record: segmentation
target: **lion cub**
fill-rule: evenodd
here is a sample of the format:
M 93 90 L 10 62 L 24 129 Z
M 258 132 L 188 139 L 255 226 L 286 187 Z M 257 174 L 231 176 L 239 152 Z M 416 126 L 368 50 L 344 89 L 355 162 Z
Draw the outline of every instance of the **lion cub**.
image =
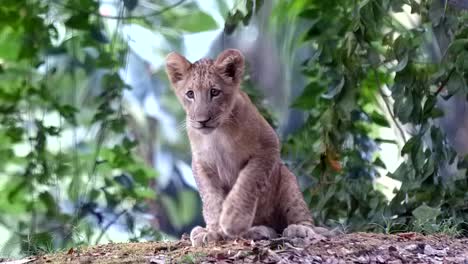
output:
M 190 238 L 194 246 L 229 238 L 240 237 L 251 239 L 264 239 L 276 237 L 278 232 L 282 232 L 282 236 L 307 238 L 320 236 L 314 232 L 311 215 L 300 191 L 295 177 L 281 161 L 279 140 L 274 130 L 260 114 L 247 95 L 240 88 L 244 67 L 244 59 L 239 50 L 229 49 L 221 53 L 214 61 L 210 59 L 203 59 L 191 64 L 186 58 L 174 52 L 169 54 L 166 59 L 166 69 L 171 85 L 186 113 L 187 129 L 193 157 L 192 164 L 193 173 L 200 193 L 203 205 L 203 214 L 207 228 L 196 227 L 191 231 Z

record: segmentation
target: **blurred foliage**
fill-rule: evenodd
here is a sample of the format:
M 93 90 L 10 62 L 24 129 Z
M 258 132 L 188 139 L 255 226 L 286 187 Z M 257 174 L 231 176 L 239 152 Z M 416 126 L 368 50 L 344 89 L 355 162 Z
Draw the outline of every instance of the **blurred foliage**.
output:
M 284 147 L 284 154 L 299 157 L 299 165 L 293 167 L 299 175 L 309 175 L 311 179 L 310 187 L 306 189 L 305 195 L 319 224 L 342 225 L 348 230 L 374 230 L 390 232 L 409 230 L 421 230 L 421 226 L 430 224 L 437 233 L 443 221 L 449 218 L 457 229 L 467 228 L 462 223 L 468 221 L 467 195 L 468 179 L 464 171 L 453 177 L 441 178 L 441 170 L 455 161 L 456 153 L 448 144 L 444 134 L 434 121 L 444 113 L 435 105 L 438 95 L 446 99 L 458 92 L 466 93 L 468 76 L 467 59 L 468 16 L 466 12 L 441 1 L 387 0 L 341 1 L 306 1 L 279 4 L 278 11 L 288 10 L 290 16 L 298 16 L 308 27 L 297 46 L 309 50 L 310 57 L 302 62 L 303 73 L 308 80 L 308 84 L 292 106 L 307 111 L 308 117 L 302 129 L 288 139 Z M 413 125 L 416 132 L 405 144 L 400 153 L 406 160 L 389 176 L 403 183 L 390 202 L 377 190 L 374 179 L 379 176 L 378 167 L 385 167 L 378 152 L 379 143 L 389 141 L 372 135 L 381 127 L 388 127 L 394 122 L 402 132 L 401 124 Z M 394 13 L 403 11 L 405 5 L 414 13 L 422 18 L 413 29 L 407 29 L 395 18 Z M 440 61 L 433 58 L 427 46 L 449 35 L 448 50 L 439 50 L 443 57 Z M 378 107 L 378 99 L 382 99 L 390 112 L 389 118 Z M 466 168 L 466 162 L 462 156 L 459 168 Z M 386 94 L 383 87 L 390 87 L 391 95 Z M 394 101 L 392 110 L 390 96 Z
M 0 9 L 0 146 L 0 224 L 12 234 L 3 246 L 1 255 L 22 254 L 31 254 L 83 244 L 99 243 L 114 224 L 122 222 L 133 241 L 143 238 L 157 239 L 161 236 L 140 218 L 148 211 L 147 202 L 156 198 L 153 183 L 157 173 L 137 153 L 138 141 L 128 123 L 132 118 L 123 105 L 122 96 L 125 89 L 130 89 L 120 77 L 119 70 L 125 67 L 128 57 L 128 45 L 120 32 L 122 25 L 130 22 L 148 25 L 157 20 L 162 24 L 170 25 L 174 31 L 196 32 L 216 28 L 215 20 L 192 4 L 176 9 L 183 1 L 155 4 L 159 9 L 151 13 L 140 13 L 137 0 L 117 1 L 118 16 L 100 14 L 98 0 L 67 0 L 63 1 L 43 0 L 3 0 Z M 184 202 L 180 205 L 191 210 L 180 210 L 171 198 L 163 197 L 164 202 L 172 213 L 171 217 L 185 224 L 196 206 Z M 192 193 L 187 193 L 182 199 L 195 202 Z M 179 217 L 180 212 L 187 214 Z

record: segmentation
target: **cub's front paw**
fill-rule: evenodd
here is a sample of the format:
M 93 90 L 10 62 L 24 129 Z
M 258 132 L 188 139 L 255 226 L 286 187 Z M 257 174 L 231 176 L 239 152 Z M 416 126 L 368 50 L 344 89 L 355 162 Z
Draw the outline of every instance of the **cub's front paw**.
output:
M 254 212 L 248 212 L 248 210 L 242 210 L 237 206 L 233 206 L 233 203 L 229 202 L 227 199 L 223 205 L 222 211 L 220 217 L 220 221 L 219 223 L 222 230 L 227 236 L 231 237 L 235 237 L 240 235 L 248 231 L 252 224 L 254 215 Z
M 190 239 L 193 247 L 194 246 L 202 246 L 207 245 L 211 243 L 215 243 L 219 241 L 223 240 L 223 236 L 220 234 L 218 232 L 197 226 L 197 227 L 193 228 L 190 234 Z
M 251 227 L 248 231 L 243 234 L 242 235 L 243 238 L 253 240 L 265 240 L 274 238 L 278 237 L 278 235 L 275 230 L 269 227 L 261 225 L 257 226 L 255 226 Z
M 293 238 L 301 238 L 311 240 L 321 240 L 326 238 L 323 235 L 319 234 L 314 231 L 313 227 L 305 225 L 297 224 L 291 224 L 283 231 L 283 235 L 284 237 Z

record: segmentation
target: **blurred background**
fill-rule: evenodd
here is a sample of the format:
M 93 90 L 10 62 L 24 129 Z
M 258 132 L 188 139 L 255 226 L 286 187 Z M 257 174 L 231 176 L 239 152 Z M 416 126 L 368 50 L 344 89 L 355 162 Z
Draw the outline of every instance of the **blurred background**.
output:
M 466 111 L 468 68 L 468 5 L 465 1 L 425 0 L 330 0 L 326 1 L 304 0 L 30 0 L 2 0 L 0 13 L 0 257 L 10 257 L 48 252 L 86 245 L 113 242 L 177 239 L 196 225 L 203 225 L 200 201 L 192 174 L 190 149 L 184 126 L 184 113 L 171 90 L 164 69 L 164 58 L 170 51 L 177 51 L 193 62 L 204 57 L 214 58 L 225 48 L 238 48 L 246 56 L 247 66 L 243 88 L 281 138 L 283 159 L 297 176 L 317 225 L 337 227 L 346 232 L 367 231 L 390 233 L 404 231 L 466 235 L 468 215 L 468 181 L 466 176 L 468 145 L 468 116 Z

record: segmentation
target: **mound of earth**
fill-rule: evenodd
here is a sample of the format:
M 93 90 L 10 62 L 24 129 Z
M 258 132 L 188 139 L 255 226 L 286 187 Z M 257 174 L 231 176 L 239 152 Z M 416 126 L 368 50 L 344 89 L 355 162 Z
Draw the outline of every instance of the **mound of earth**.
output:
M 366 233 L 354 233 L 341 235 L 323 240 L 310 241 L 281 239 L 258 241 L 251 241 L 241 240 L 225 242 L 221 244 L 202 247 L 191 247 L 190 242 L 187 238 L 173 242 L 154 242 L 109 244 L 77 249 L 70 249 L 66 252 L 32 257 L 25 259 L 0 263 L 16 264 L 25 263 L 149 263 L 157 264 L 168 263 L 337 263 L 459 263 L 468 264 L 468 238 L 457 238 L 441 235 L 424 236 L 414 233 L 403 233 L 395 235 L 390 235 Z

